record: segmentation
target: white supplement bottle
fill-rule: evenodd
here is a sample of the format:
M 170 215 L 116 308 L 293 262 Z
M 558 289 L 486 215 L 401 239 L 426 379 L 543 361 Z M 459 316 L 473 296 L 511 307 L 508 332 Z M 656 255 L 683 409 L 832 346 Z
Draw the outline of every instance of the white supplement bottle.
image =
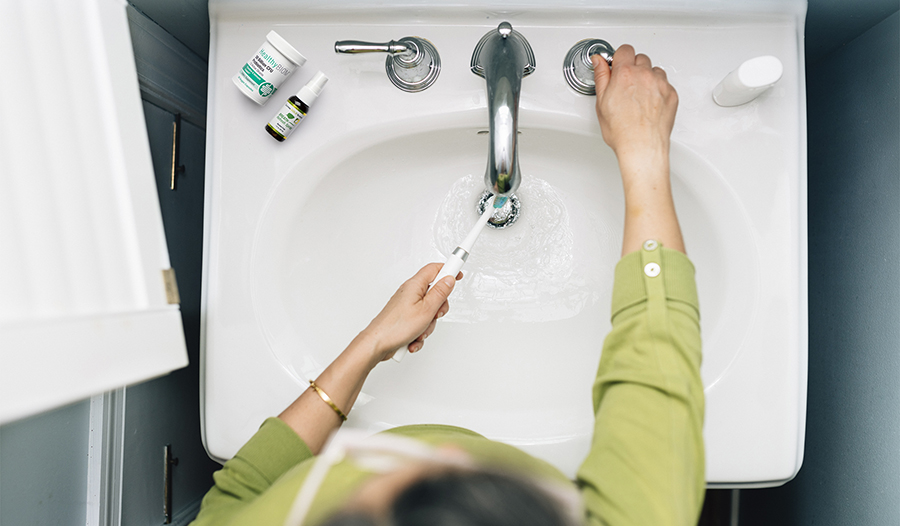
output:
M 240 91 L 252 100 L 261 105 L 265 104 L 278 88 L 292 73 L 306 62 L 306 58 L 274 31 L 270 31 L 259 49 L 243 66 L 237 75 L 233 76 L 233 81 Z
M 309 111 L 309 107 L 321 93 L 328 78 L 320 71 L 295 95 L 290 97 L 282 108 L 265 127 L 266 131 L 274 138 L 280 142 L 286 139 L 306 116 Z

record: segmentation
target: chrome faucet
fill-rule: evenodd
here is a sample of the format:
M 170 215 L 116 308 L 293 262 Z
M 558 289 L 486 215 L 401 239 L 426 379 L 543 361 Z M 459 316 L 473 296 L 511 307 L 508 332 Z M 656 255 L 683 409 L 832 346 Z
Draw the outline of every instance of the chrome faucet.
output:
M 518 158 L 517 144 L 519 99 L 522 78 L 535 70 L 535 62 L 533 52 L 527 40 L 507 22 L 502 22 L 496 30 L 492 30 L 479 41 L 473 53 L 470 66 L 473 73 L 485 78 L 488 102 L 490 142 L 487 167 L 484 179 L 488 190 L 499 197 L 511 196 L 518 188 L 521 181 Z

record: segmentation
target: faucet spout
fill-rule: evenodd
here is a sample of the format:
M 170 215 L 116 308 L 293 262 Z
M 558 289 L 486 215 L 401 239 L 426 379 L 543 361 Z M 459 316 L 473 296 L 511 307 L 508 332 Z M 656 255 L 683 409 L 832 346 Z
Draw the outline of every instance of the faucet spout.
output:
M 519 98 L 522 78 L 534 70 L 534 58 L 530 45 L 508 22 L 504 22 L 481 39 L 473 54 L 471 68 L 473 72 L 485 78 L 488 101 L 490 140 L 487 166 L 484 179 L 487 189 L 499 197 L 509 196 L 517 190 L 521 181 L 517 147 Z

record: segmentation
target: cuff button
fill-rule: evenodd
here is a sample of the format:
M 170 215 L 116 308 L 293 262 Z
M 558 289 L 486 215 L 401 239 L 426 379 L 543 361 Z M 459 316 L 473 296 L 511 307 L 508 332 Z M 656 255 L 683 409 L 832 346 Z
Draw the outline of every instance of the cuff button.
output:
M 661 270 L 659 264 L 651 262 L 644 266 L 644 272 L 647 276 L 652 278 L 658 276 Z
M 647 239 L 643 244 L 643 246 L 644 250 L 651 251 L 655 250 L 659 245 L 657 241 L 652 239 Z

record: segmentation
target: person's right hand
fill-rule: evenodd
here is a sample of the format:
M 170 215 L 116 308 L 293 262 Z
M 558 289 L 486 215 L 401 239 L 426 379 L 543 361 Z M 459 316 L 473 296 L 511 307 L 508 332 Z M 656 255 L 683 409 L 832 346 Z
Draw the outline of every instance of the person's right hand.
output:
M 619 158 L 635 156 L 645 157 L 649 154 L 668 154 L 669 142 L 679 98 L 675 90 L 668 82 L 666 73 L 660 67 L 653 67 L 650 58 L 643 54 L 636 55 L 633 47 L 626 44 L 616 49 L 611 70 L 598 54 L 591 57 L 594 67 L 596 94 L 596 110 L 604 140 L 615 152 Z
M 446 276 L 429 290 L 429 285 L 442 268 L 442 263 L 431 263 L 419 270 L 417 274 L 402 284 L 386 305 L 363 332 L 373 343 L 376 361 L 388 360 L 400 348 L 405 347 L 411 352 L 417 352 L 423 347 L 425 339 L 434 331 L 437 320 L 449 311 L 448 297 L 454 288 L 455 281 L 462 278 L 462 271 L 456 277 Z
M 597 97 L 596 110 L 604 140 L 616 154 L 622 179 L 625 198 L 625 219 L 622 256 L 638 250 L 646 239 L 654 239 L 669 248 L 685 252 L 684 243 L 675 211 L 669 172 L 669 147 L 678 101 L 677 93 L 669 83 L 665 72 L 660 67 L 653 67 L 649 57 L 642 54 L 635 55 L 632 45 L 621 45 L 614 55 L 611 69 L 599 55 L 592 56 Z

